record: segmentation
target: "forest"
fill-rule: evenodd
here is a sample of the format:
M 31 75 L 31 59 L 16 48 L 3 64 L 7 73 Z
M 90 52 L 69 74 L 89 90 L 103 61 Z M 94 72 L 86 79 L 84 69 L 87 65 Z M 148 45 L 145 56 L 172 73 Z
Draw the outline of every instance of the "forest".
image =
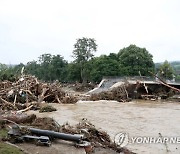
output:
M 83 37 L 76 40 L 72 54 L 74 59 L 71 63 L 64 59 L 63 55 L 54 55 L 47 53 L 41 55 L 35 60 L 31 61 L 26 64 L 21 63 L 16 65 L 12 65 L 0 64 L 0 81 L 7 80 L 14 81 L 21 73 L 22 68 L 24 67 L 24 73 L 27 74 L 34 75 L 41 80 L 47 81 L 51 82 L 57 80 L 64 83 L 70 83 L 79 82 L 83 83 L 92 82 L 97 83 L 101 81 L 103 77 L 108 76 L 140 76 L 138 75 L 147 76 L 152 76 L 152 73 L 156 74 L 163 79 L 169 80 L 173 79 L 180 80 L 180 61 L 172 62 L 165 61 L 165 62 L 155 64 L 153 61 L 153 56 L 144 48 L 139 47 L 133 44 L 130 45 L 121 49 L 116 53 L 111 53 L 108 55 L 102 55 L 98 57 L 95 57 L 94 54 L 97 50 L 98 46 L 95 39 L 91 38 L 87 38 Z

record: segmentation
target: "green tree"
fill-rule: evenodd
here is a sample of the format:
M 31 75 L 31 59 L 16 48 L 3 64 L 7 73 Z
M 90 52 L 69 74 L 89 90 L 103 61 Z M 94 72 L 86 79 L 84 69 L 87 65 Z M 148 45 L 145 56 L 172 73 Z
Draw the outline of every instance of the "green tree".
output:
M 21 71 L 23 67 L 24 67 L 26 66 L 22 63 L 21 63 L 17 65 L 16 65 L 13 67 L 12 68 L 13 73 L 17 76 L 21 75 Z
M 52 81 L 52 67 L 51 63 L 52 59 L 52 55 L 50 54 L 42 54 L 39 58 L 39 62 L 40 66 L 39 70 L 40 74 L 40 79 L 42 79 L 46 81 Z
M 79 64 L 80 64 L 80 71 L 81 79 L 83 83 L 87 81 L 87 74 L 86 76 L 87 70 L 88 72 L 86 65 L 87 67 L 87 62 L 94 56 L 93 53 L 96 52 L 97 48 L 97 45 L 95 40 L 91 38 L 86 38 L 84 37 L 80 39 L 77 39 L 77 41 L 74 45 L 73 56 L 75 58 L 75 62 Z
M 48 81 L 58 80 L 64 82 L 67 74 L 67 61 L 65 61 L 63 57 L 59 55 L 44 54 L 40 56 L 38 62 L 36 61 L 28 62 L 25 69 L 27 73 L 37 76 L 38 78 L 43 80 Z
M 4 64 L 1 64 L 0 62 L 0 72 L 3 71 L 8 68 L 8 66 Z
M 81 74 L 80 69 L 81 71 L 80 64 L 79 63 L 71 62 L 73 63 L 69 63 L 67 69 L 67 76 L 66 81 L 71 82 L 75 82 L 76 81 L 80 82 L 81 80 Z
M 64 80 L 66 80 L 67 72 L 67 63 L 68 65 L 67 61 L 65 61 L 63 57 L 59 55 L 54 56 L 56 55 L 52 56 L 51 63 L 51 70 L 52 68 L 51 73 L 52 77 L 51 75 L 52 80 L 66 81 Z
M 96 82 L 100 82 L 102 80 L 103 76 L 116 76 L 120 75 L 119 62 L 118 62 L 113 54 L 108 55 L 110 56 L 103 55 L 99 57 L 94 58 L 92 61 L 92 69 L 90 74 L 91 78 L 92 81 Z
M 141 75 L 145 76 L 150 75 L 149 71 L 152 72 L 154 72 L 154 68 L 155 66 L 153 60 L 153 56 L 144 48 L 137 47 L 136 45 L 131 45 L 128 47 L 124 48 L 120 50 L 118 54 L 120 66 L 122 74 L 122 75 L 126 75 L 130 76 L 139 75 L 139 70 L 141 73 Z
M 159 74 L 161 78 L 166 80 L 169 79 L 169 80 L 173 79 L 173 76 L 174 72 L 172 67 L 168 61 L 167 60 L 160 66 L 159 70 Z
M 15 81 L 15 80 L 20 73 L 20 71 L 19 71 L 22 67 L 20 66 L 24 65 L 23 66 L 25 65 L 21 64 L 14 66 L 8 66 L 4 64 L 0 64 L 0 80 L 3 81 L 4 80 Z
M 25 67 L 25 72 L 29 74 L 34 75 L 40 79 L 41 79 L 40 76 L 40 71 L 39 73 L 40 68 L 40 64 L 37 63 L 37 61 L 31 61 L 30 63 L 29 61 Z

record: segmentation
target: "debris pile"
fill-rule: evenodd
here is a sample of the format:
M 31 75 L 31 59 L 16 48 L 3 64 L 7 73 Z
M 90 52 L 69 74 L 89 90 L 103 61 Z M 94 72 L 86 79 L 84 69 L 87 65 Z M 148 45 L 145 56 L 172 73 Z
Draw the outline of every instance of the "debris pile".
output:
M 39 81 L 36 77 L 27 75 L 22 77 L 16 81 L 14 82 L 6 81 L 0 82 L 0 106 L 4 111 L 4 109 L 11 110 L 20 110 L 24 109 L 28 107 L 32 104 L 39 104 L 43 102 L 54 103 L 75 103 L 77 102 L 77 98 L 69 95 L 62 90 L 61 86 L 58 82 L 50 83 L 46 83 Z
M 101 87 L 92 93 L 90 93 L 90 100 L 94 101 L 99 100 L 115 100 L 119 102 L 126 102 L 131 100 L 132 99 L 144 99 L 153 100 L 162 99 L 166 99 L 176 94 L 178 94 L 180 93 L 180 89 L 173 87 L 176 86 L 180 86 L 179 84 L 170 85 L 164 82 L 158 81 L 160 82 L 150 81 L 142 81 L 136 80 L 138 81 L 129 81 L 116 83 L 112 86 L 108 88 L 101 88 Z
M 123 102 L 128 101 L 130 100 L 129 95 L 129 91 L 131 90 L 127 91 L 127 89 L 132 89 L 132 87 L 131 87 L 132 85 L 126 85 L 124 84 L 118 87 L 116 87 L 111 90 L 107 91 L 103 91 L 99 93 L 95 93 L 91 94 L 90 99 L 90 100 L 94 101 L 99 100 L 115 100 L 119 102 Z
M 74 86 L 74 90 L 77 91 L 81 92 L 84 91 L 82 92 L 91 90 L 94 88 L 95 88 L 95 84 L 91 83 L 76 83 Z
M 32 114 L 28 115 L 24 113 L 20 114 L 16 114 L 12 113 L 8 112 L 10 113 L 4 113 L 1 115 L 0 116 L 0 129 L 2 125 L 2 124 L 13 123 L 11 124 L 22 125 L 33 126 L 37 128 L 44 129 L 48 130 L 59 131 L 59 127 L 60 127 L 59 125 L 54 119 L 47 117 L 40 118 L 38 117 L 34 114 Z
M 43 117 L 45 118 L 36 118 L 32 121 L 33 122 L 29 124 L 32 126 L 36 126 L 34 127 L 47 130 L 59 131 L 60 126 L 54 119 L 47 117 Z
M 86 120 L 88 119 L 82 119 L 82 121 L 76 125 L 74 126 L 69 125 L 68 123 L 60 127 L 60 131 L 64 133 L 77 134 L 83 134 L 87 141 L 91 143 L 91 145 L 95 148 L 109 148 L 119 153 L 124 152 L 122 153 L 128 154 L 132 154 L 134 153 L 125 148 L 119 147 L 112 141 L 110 137 L 105 131 L 99 130 L 92 124 L 91 123 Z
M 104 131 L 100 130 L 97 129 L 94 125 L 87 121 L 87 119 L 82 119 L 82 121 L 76 125 L 74 126 L 69 125 L 68 123 L 61 126 L 55 121 L 51 118 L 46 118 L 48 117 L 42 118 L 38 118 L 34 115 L 30 115 L 25 117 L 22 123 L 22 121 L 17 121 L 18 118 L 15 119 L 17 120 L 12 119 L 10 120 L 6 120 L 9 118 L 5 117 L 7 118 L 3 120 L 0 118 L 0 127 L 2 126 L 3 128 L 10 122 L 14 124 L 14 122 L 17 122 L 21 129 L 20 130 L 20 134 L 30 137 L 33 137 L 31 136 L 27 136 L 32 134 L 31 133 L 27 128 L 29 128 L 26 126 L 31 126 L 29 127 L 33 130 L 37 128 L 38 129 L 46 130 L 58 132 L 66 134 L 71 134 L 73 135 L 78 134 L 82 134 L 83 136 L 83 140 L 89 142 L 91 146 L 92 151 L 90 152 L 96 151 L 96 149 L 100 148 L 107 149 L 111 149 L 119 153 L 123 152 L 125 154 L 135 154 L 126 148 L 117 146 L 111 139 L 109 135 Z M 11 138 L 9 138 L 10 142 L 11 140 Z M 19 118 L 22 119 L 22 118 L 23 117 Z M 6 138 L 7 141 L 8 138 Z

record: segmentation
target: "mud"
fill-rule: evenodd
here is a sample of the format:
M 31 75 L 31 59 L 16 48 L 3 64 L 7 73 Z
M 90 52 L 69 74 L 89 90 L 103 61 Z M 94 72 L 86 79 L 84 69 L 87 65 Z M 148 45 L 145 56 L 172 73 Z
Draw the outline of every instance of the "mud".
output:
M 55 119 L 59 124 L 63 124 L 67 122 L 73 125 L 77 124 L 82 118 L 86 118 L 96 126 L 96 127 L 106 131 L 110 136 L 113 140 L 116 134 L 120 132 L 124 132 L 128 133 L 130 137 L 139 136 L 144 136 L 159 137 L 159 133 L 163 136 L 180 136 L 180 116 L 179 112 L 180 108 L 180 104 L 177 102 L 148 101 L 147 101 L 138 100 L 126 103 L 121 103 L 114 101 L 94 101 L 83 102 L 81 101 L 76 104 L 51 104 L 58 110 L 50 113 L 39 113 L 36 111 L 28 111 L 29 114 L 34 113 L 41 117 L 47 116 Z M 161 154 L 168 153 L 180 153 L 180 144 L 166 144 L 168 145 L 160 144 L 128 144 L 126 147 L 134 152 L 139 153 L 157 153 Z

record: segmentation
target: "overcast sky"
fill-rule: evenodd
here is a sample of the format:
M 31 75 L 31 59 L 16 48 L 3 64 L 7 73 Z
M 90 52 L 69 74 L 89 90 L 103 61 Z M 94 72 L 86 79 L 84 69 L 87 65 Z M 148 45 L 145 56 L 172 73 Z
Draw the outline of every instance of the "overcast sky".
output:
M 94 38 L 98 45 L 98 49 L 96 56 L 103 54 L 116 53 L 121 49 L 130 45 L 130 44 L 134 44 L 140 47 L 145 47 L 153 56 L 154 62 L 161 62 L 165 60 L 171 61 L 174 60 L 180 60 L 180 0 L 0 0 L 0 63 L 13 64 L 17 64 L 21 62 L 25 63 L 29 61 L 36 60 L 40 55 L 45 53 L 58 54 L 62 55 L 67 60 L 72 60 L 73 45 L 75 44 L 77 38 L 86 37 Z

